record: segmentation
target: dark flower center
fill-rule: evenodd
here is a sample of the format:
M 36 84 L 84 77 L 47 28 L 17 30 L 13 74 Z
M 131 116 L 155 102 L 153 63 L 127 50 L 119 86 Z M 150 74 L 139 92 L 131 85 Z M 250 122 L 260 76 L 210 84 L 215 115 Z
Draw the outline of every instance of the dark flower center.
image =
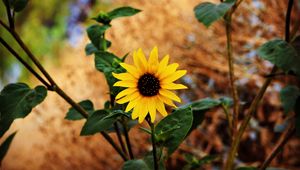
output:
M 144 96 L 154 96 L 158 94 L 160 87 L 160 83 L 158 78 L 157 78 L 153 75 L 149 73 L 146 73 L 139 78 L 138 83 L 138 89 L 140 93 Z

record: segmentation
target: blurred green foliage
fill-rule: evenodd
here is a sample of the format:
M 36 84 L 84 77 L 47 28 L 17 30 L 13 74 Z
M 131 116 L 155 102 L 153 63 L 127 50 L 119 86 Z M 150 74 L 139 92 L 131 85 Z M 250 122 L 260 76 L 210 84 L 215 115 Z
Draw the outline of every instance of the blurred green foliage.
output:
M 66 30 L 67 18 L 69 11 L 69 4 L 74 0 L 52 0 L 47 2 L 36 0 L 31 0 L 26 7 L 25 10 L 19 13 L 16 13 L 15 19 L 17 32 L 20 33 L 20 36 L 36 56 L 42 61 L 47 57 L 51 57 L 58 53 L 58 49 L 63 45 L 63 40 L 66 34 L 65 35 Z M 10 72 L 13 67 L 17 62 L 14 58 L 10 56 L 9 52 L 2 46 L 0 46 L 0 79 L 4 85 L 7 83 L 8 79 L 6 74 Z M 4 38 L 14 49 L 17 49 L 17 51 L 22 57 L 26 56 L 20 48 L 8 33 L 2 28 L 0 28 L 0 36 Z M 7 17 L 4 5 L 1 1 L 0 4 L 0 18 L 5 21 L 7 21 Z M 28 73 L 21 71 L 21 80 L 27 77 Z M 24 69 L 21 65 L 20 68 L 22 70 Z

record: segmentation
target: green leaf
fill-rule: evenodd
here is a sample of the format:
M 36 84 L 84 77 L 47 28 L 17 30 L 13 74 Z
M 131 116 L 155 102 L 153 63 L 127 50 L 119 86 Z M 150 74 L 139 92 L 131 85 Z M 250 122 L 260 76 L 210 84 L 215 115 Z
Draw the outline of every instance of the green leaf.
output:
M 94 46 L 98 49 L 104 48 L 102 47 L 101 46 L 101 42 L 103 38 L 103 35 L 105 32 L 110 26 L 106 25 L 102 25 L 102 26 L 95 24 L 97 25 L 93 25 L 87 28 L 87 33 L 89 38 Z
M 191 103 L 187 105 L 190 106 L 191 106 L 194 112 L 195 111 L 204 110 L 213 108 L 214 107 L 219 106 L 222 102 L 219 100 L 217 99 L 206 98 L 199 100 Z
M 284 71 L 288 73 L 293 73 L 299 76 L 300 74 L 300 57 L 297 53 L 295 49 L 290 44 L 283 40 L 277 39 L 276 40 L 272 40 L 264 44 L 260 47 L 258 49 L 258 55 L 262 58 L 269 61 L 274 64 L 278 67 L 282 69 Z
M 154 153 L 150 152 L 143 158 L 143 160 L 147 165 L 150 169 L 150 170 L 154 170 L 153 154 Z M 160 158 L 163 158 L 158 154 L 162 154 L 158 152 L 160 151 L 157 151 L 157 158 L 160 159 L 158 163 L 158 169 L 160 170 L 164 170 L 166 169 L 164 165 L 164 160 Z
M 23 83 L 17 83 L 13 84 L 10 84 L 5 87 L 4 88 L 1 92 L 0 95 L 0 126 L 0 137 L 2 137 L 4 133 L 8 130 L 13 121 L 18 118 L 23 118 L 27 116 L 35 106 L 39 104 L 44 100 L 47 95 L 47 89 L 43 86 L 38 86 L 33 89 L 30 89 L 29 86 Z
M 280 91 L 280 97 L 281 101 L 284 111 L 285 115 L 286 114 L 292 110 L 293 110 L 296 102 L 296 100 L 300 95 L 300 91 L 298 87 L 290 85 L 291 86 L 287 86 Z
M 92 135 L 99 132 L 104 131 L 107 129 L 109 129 L 115 121 L 114 119 L 106 119 L 105 121 L 105 117 L 109 115 L 109 111 L 107 110 L 98 110 L 94 112 L 93 113 L 91 116 L 89 116 L 82 129 L 80 134 L 81 136 Z
M 12 8 L 15 12 L 19 12 L 23 10 L 26 6 L 28 2 L 28 0 L 10 0 L 9 4 L 10 3 L 11 10 Z
M 93 19 L 100 23 L 104 24 L 105 25 L 109 25 L 111 21 L 110 17 L 108 16 L 109 15 L 103 12 L 100 12 L 97 17 L 91 18 Z
M 205 98 L 185 105 L 178 108 L 179 109 L 190 107 L 192 108 L 193 117 L 193 121 L 192 126 L 190 129 L 189 133 L 200 125 L 203 121 L 205 117 L 205 114 L 208 110 L 219 106 L 223 103 L 225 103 L 227 106 L 230 102 L 229 103 L 230 99 L 229 98 L 213 99 L 209 98 Z
M 110 89 L 111 95 L 115 96 L 124 88 L 118 87 L 114 87 L 113 84 L 118 81 L 115 77 L 113 77 L 112 73 L 120 73 L 125 72 L 125 69 L 120 66 L 121 59 L 118 58 L 118 57 L 111 53 L 107 52 L 101 52 L 103 51 L 95 53 L 95 65 L 96 69 L 104 73 L 105 77 Z
M 112 20 L 116 18 L 130 16 L 132 16 L 142 11 L 138 9 L 137 9 L 127 6 L 128 7 L 123 7 L 117 8 L 112 11 L 108 12 L 108 14 L 107 14 L 110 19 Z
M 84 118 L 75 108 L 71 107 L 67 113 L 66 117 L 65 118 L 65 119 L 70 120 L 77 120 L 84 119 Z M 78 103 L 78 104 L 89 113 L 90 116 L 94 111 L 94 108 L 93 103 L 89 100 L 85 100 Z
M 219 4 L 214 4 L 209 2 L 205 2 L 198 5 L 194 8 L 194 12 L 196 17 L 198 21 L 202 23 L 207 27 L 208 27 L 214 22 L 218 20 L 223 17 L 228 10 L 234 5 L 235 1 L 236 0 L 226 0 L 226 1 Z
M 87 135 L 92 135 L 98 132 L 105 131 L 110 131 L 111 129 L 113 124 L 117 121 L 119 117 L 123 116 L 128 118 L 129 117 L 129 113 L 125 113 L 124 111 L 120 110 L 112 110 L 114 111 L 108 110 L 97 110 L 90 116 L 88 118 L 82 129 L 81 134 L 82 136 Z
M 122 170 L 152 170 L 146 163 L 144 160 L 140 159 L 136 160 L 130 160 L 125 162 L 123 166 Z
M 86 45 L 85 50 L 86 55 L 90 55 L 97 52 L 99 50 L 91 43 L 90 43 Z
M 192 125 L 193 120 L 192 111 L 190 107 L 186 107 L 188 108 L 178 109 L 174 111 L 174 112 L 163 119 L 156 125 L 155 130 L 155 135 L 156 135 L 158 139 L 158 143 L 167 148 L 169 156 L 170 155 L 171 155 L 185 138 L 189 131 Z M 160 140 L 161 137 L 164 140 Z
M 108 71 L 109 72 L 111 71 L 108 69 L 116 68 L 118 67 L 113 67 L 113 63 L 115 62 L 120 63 L 121 61 L 118 57 L 111 53 L 107 52 L 100 51 L 100 52 L 95 53 L 95 65 L 96 69 L 102 72 Z
M 152 152 L 150 152 L 142 159 L 130 160 L 125 162 L 123 166 L 122 170 L 153 170 L 154 168 L 153 157 Z M 159 164 L 158 162 L 159 168 L 159 170 L 165 170 L 163 159 L 160 159 Z
M 6 154 L 13 139 L 16 133 L 15 131 L 14 133 L 13 133 L 7 137 L 3 143 L 1 144 L 0 149 L 0 165 L 2 161 Z
M 186 154 L 185 156 L 185 160 L 189 163 L 182 169 L 186 170 L 191 169 L 198 169 L 204 165 L 207 164 L 211 163 L 218 158 L 219 158 L 218 156 L 214 155 L 207 155 L 200 159 L 198 159 L 194 156 L 190 154 Z
M 296 51 L 299 57 L 300 55 L 300 35 L 298 35 L 292 42 L 291 44 L 294 48 Z

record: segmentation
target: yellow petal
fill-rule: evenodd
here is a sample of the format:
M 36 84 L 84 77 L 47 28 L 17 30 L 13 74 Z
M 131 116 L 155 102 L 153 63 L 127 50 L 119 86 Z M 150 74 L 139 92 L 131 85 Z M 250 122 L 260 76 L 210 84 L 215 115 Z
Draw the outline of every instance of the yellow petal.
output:
M 156 100 L 156 106 L 157 110 L 161 113 L 161 115 L 165 117 L 165 116 L 169 115 L 168 114 L 162 101 L 158 100 Z
M 147 102 L 146 103 L 146 98 L 142 98 L 141 101 L 141 106 L 139 107 L 141 107 L 139 115 L 139 121 L 138 119 L 139 123 L 142 123 L 147 115 L 148 111 Z
M 174 93 L 168 90 L 164 89 L 160 89 L 159 91 L 159 95 L 160 94 L 168 98 L 178 102 L 181 102 L 181 99 Z
M 161 80 L 170 75 L 174 73 L 175 72 L 179 65 L 177 63 L 173 63 L 173 64 L 168 65 L 164 71 L 159 75 L 159 79 Z
M 165 83 L 167 84 L 161 84 L 161 87 L 164 89 L 174 90 L 181 89 L 187 89 L 187 87 L 181 84 L 169 83 Z
M 151 73 L 155 73 L 157 69 L 158 63 L 159 65 L 158 58 L 158 51 L 157 47 L 154 47 L 151 52 L 150 55 L 148 62 L 149 65 L 147 66 L 149 66 L 148 71 Z
M 136 90 L 137 92 L 137 88 L 128 88 L 124 90 L 119 93 L 118 94 L 116 97 L 116 99 L 119 99 L 124 96 L 127 95 L 134 93 Z
M 140 48 L 139 48 L 137 52 L 137 54 L 138 58 L 144 67 L 145 71 L 149 70 L 148 69 L 148 63 L 144 54 L 143 50 Z
M 187 71 L 185 70 L 181 70 L 177 71 L 169 76 L 168 76 L 164 79 L 162 80 L 162 84 L 175 81 L 176 80 L 185 75 Z
M 123 104 L 128 102 L 129 101 L 133 100 L 139 96 L 140 96 L 139 92 L 135 92 L 122 98 L 117 100 L 116 102 L 120 104 Z
M 133 57 L 134 63 L 137 68 L 140 68 L 138 69 L 142 72 L 146 72 L 147 70 L 147 63 L 144 55 L 142 51 L 141 50 L 140 48 L 138 52 L 134 52 Z
M 135 67 L 131 65 L 124 63 L 120 63 L 121 66 L 125 69 L 132 75 L 136 78 L 139 78 L 140 74 L 139 70 Z
M 168 98 L 161 95 L 156 96 L 160 99 L 158 100 L 160 100 L 167 104 L 171 106 L 176 107 L 176 106 L 171 99 Z
M 138 106 L 134 107 L 133 111 L 131 117 L 132 115 L 132 119 L 135 119 L 139 117 L 140 109 L 140 105 L 136 105 Z
M 133 81 L 137 79 L 135 78 L 130 74 L 128 73 L 123 73 L 115 74 L 117 73 L 112 73 L 112 75 L 116 78 L 120 80 L 132 80 Z
M 156 105 L 155 100 L 159 100 L 155 98 L 157 97 L 153 98 L 152 96 L 150 99 L 149 97 L 148 108 L 151 120 L 152 124 L 155 120 L 156 116 Z
M 135 99 L 129 102 L 126 108 L 125 112 L 129 112 L 132 108 L 136 107 L 137 103 L 138 105 L 138 99 L 139 101 L 141 97 L 140 96 Z
M 168 64 L 169 59 L 169 55 L 166 55 L 161 61 L 159 64 L 157 72 L 155 75 L 157 76 L 161 74 L 166 68 Z
M 116 82 L 113 86 L 126 87 L 137 87 L 137 82 L 131 81 L 125 80 L 127 81 L 120 81 Z

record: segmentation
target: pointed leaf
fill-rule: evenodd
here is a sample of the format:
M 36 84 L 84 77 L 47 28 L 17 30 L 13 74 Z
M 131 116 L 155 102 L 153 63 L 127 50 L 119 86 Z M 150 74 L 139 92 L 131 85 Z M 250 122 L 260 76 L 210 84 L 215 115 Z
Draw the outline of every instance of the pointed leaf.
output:
M 151 170 L 149 166 L 148 166 L 144 160 L 140 159 L 136 160 L 130 160 L 125 162 L 123 166 L 122 170 Z
M 105 32 L 110 26 L 106 25 L 101 25 L 103 26 L 97 25 L 93 25 L 87 28 L 87 33 L 89 38 L 94 46 L 98 49 L 102 48 L 101 46 L 101 42 L 103 38 L 103 35 Z
M 293 46 L 286 42 L 286 41 L 278 39 L 276 39 L 268 42 L 259 47 L 258 51 L 258 55 L 262 58 L 269 61 L 274 64 L 278 67 L 282 69 L 284 71 L 288 73 L 296 74 L 296 75 L 300 76 L 300 57 L 297 53 Z
M 97 110 L 90 116 L 89 116 L 82 129 L 80 134 L 81 136 L 92 135 L 99 132 L 104 131 L 110 128 L 115 121 L 114 119 L 107 119 L 105 120 L 104 118 L 109 115 L 109 111 L 107 110 Z
M 14 119 L 26 117 L 36 105 L 40 104 L 45 98 L 47 95 L 47 89 L 43 86 L 38 86 L 33 89 L 30 89 L 29 86 L 23 83 L 16 83 L 14 84 L 10 84 L 5 87 L 4 88 L 1 92 L 0 95 L 0 126 L 0 137 L 4 136 L 3 135 L 8 129 L 12 123 Z
M 300 89 L 298 87 L 294 86 L 287 86 L 281 90 L 280 93 L 280 97 L 281 101 L 284 111 L 285 115 L 286 114 L 292 110 L 293 110 L 296 102 L 296 100 L 300 95 Z
M 75 108 L 71 107 L 67 113 L 66 117 L 65 118 L 65 119 L 70 120 L 77 120 L 84 119 L 84 118 Z M 94 108 L 93 103 L 89 100 L 85 100 L 78 103 L 78 104 L 89 113 L 90 116 L 94 111 Z
M 14 133 L 13 133 L 7 137 L 3 143 L 1 144 L 0 149 L 0 165 L 2 161 L 6 154 L 13 139 L 16 133 L 15 131 Z
M 108 13 L 108 17 L 112 20 L 116 18 L 130 16 L 132 16 L 142 11 L 138 9 L 136 9 L 128 6 L 126 7 L 122 7 L 115 9 L 112 11 Z
M 195 15 L 199 22 L 203 23 L 206 27 L 208 27 L 214 22 L 218 20 L 223 17 L 228 10 L 234 5 L 235 1 L 236 0 L 226 0 L 226 1 L 219 4 L 214 4 L 209 2 L 205 2 L 198 5 L 194 8 L 194 11 Z
M 23 10 L 26 6 L 28 2 L 28 0 L 9 0 L 10 2 L 9 1 L 10 5 L 11 9 L 12 9 L 16 12 L 19 12 Z
M 205 113 L 210 109 L 217 107 L 224 103 L 226 105 L 230 105 L 230 100 L 229 98 L 213 99 L 209 98 L 205 98 L 185 105 L 178 108 L 179 109 L 190 107 L 192 108 L 193 117 L 193 121 L 192 126 L 190 129 L 189 133 L 200 125 L 203 121 L 205 117 Z
M 162 141 L 158 141 L 161 145 L 167 148 L 169 156 L 170 155 L 171 155 L 185 138 L 189 131 L 192 125 L 193 120 L 192 111 L 190 107 L 186 107 L 188 108 L 178 109 L 174 111 L 174 112 L 163 119 L 156 125 L 155 130 L 155 135 L 158 136 L 165 134 Z M 174 128 L 174 127 L 178 127 L 179 128 Z

